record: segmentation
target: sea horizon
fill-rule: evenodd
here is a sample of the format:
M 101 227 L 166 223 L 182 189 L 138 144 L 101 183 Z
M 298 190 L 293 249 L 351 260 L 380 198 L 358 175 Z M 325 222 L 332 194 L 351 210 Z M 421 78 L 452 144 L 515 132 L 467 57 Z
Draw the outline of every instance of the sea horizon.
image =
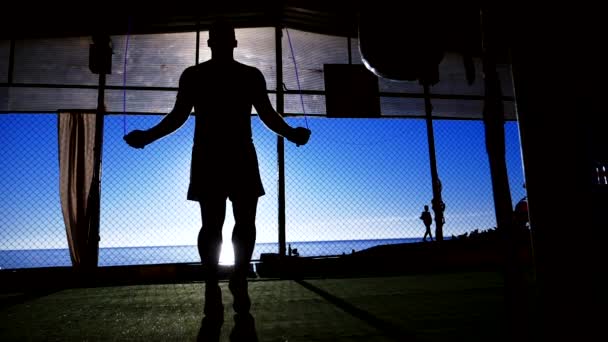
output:
M 196 245 L 177 245 L 175 246 L 139 246 L 99 247 L 99 267 L 116 266 L 162 264 L 183 263 L 201 263 Z M 409 238 L 342 240 L 308 241 L 288 241 L 286 248 L 291 246 L 292 254 L 297 254 L 301 257 L 324 257 L 348 254 L 380 245 L 421 242 L 423 237 Z M 0 270 L 28 268 L 51 267 L 64 267 L 72 265 L 68 248 L 51 248 L 49 249 L 34 249 L 0 250 Z M 278 253 L 278 242 L 268 242 L 256 244 L 251 261 L 258 261 L 263 253 Z M 220 260 L 220 263 L 227 264 L 226 260 Z

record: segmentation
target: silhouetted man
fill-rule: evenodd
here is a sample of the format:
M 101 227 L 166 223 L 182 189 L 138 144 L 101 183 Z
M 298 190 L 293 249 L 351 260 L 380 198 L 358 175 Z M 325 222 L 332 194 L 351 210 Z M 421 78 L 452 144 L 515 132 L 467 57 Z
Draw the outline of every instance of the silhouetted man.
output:
M 430 238 L 432 242 L 433 238 L 431 232 L 432 217 L 430 211 L 429 213 L 429 209 L 428 205 L 424 205 L 424 210 L 421 214 L 420 218 L 423 222 L 425 226 L 426 230 L 422 241 L 426 241 L 427 234 Z
M 292 129 L 272 107 L 266 91 L 266 82 L 261 72 L 256 68 L 244 65 L 234 60 L 232 51 L 237 45 L 233 26 L 225 22 L 217 22 L 210 27 L 208 44 L 212 53 L 211 59 L 198 65 L 187 68 L 180 77 L 179 89 L 173 110 L 155 126 L 145 131 L 134 130 L 124 138 L 131 147 L 140 148 L 173 132 L 183 125 L 194 107 L 195 123 L 194 142 L 192 154 L 190 183 L 187 198 L 200 203 L 202 219 L 202 226 L 198 238 L 198 247 L 201 260 L 206 270 L 205 303 L 204 307 L 205 321 L 223 323 L 223 306 L 218 280 L 218 265 L 227 198 L 232 201 L 235 224 L 232 236 L 235 254 L 235 266 L 229 284 L 234 299 L 233 308 L 237 314 L 249 315 L 250 303 L 247 287 L 247 274 L 254 247 L 256 234 L 255 221 L 258 198 L 265 193 L 260 177 L 256 152 L 252 141 L 251 120 L 251 110 L 254 105 L 260 118 L 269 129 L 298 145 L 306 144 L 310 136 L 310 130 L 300 127 Z

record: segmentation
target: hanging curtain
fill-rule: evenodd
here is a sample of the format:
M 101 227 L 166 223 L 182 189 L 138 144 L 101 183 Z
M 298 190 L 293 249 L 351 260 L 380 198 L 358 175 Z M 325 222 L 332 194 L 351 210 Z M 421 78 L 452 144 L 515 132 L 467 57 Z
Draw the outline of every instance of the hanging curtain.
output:
M 59 165 L 60 169 L 60 198 L 72 263 L 75 269 L 88 269 L 97 267 L 99 237 L 99 233 L 95 219 L 99 209 L 99 191 L 93 186 L 95 169 L 95 160 L 94 156 L 95 146 L 96 120 L 95 111 L 88 112 L 80 111 L 58 112 Z

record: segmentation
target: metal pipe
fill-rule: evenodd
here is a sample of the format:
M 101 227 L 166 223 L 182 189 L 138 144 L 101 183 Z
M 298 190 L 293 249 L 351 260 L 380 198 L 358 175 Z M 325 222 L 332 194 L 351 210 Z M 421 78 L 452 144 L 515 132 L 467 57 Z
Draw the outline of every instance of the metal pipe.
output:
M 437 170 L 435 149 L 433 125 L 432 110 L 429 87 L 428 83 L 423 81 L 424 96 L 425 102 L 426 122 L 427 134 L 432 185 L 433 198 L 431 202 L 432 208 L 435 214 L 435 220 L 436 224 L 435 237 L 437 241 L 443 241 L 443 236 L 444 212 L 445 206 L 442 200 L 441 185 Z
M 280 256 L 286 256 L 286 220 L 285 185 L 285 173 L 284 166 L 285 162 L 284 149 L 284 138 L 281 136 L 277 136 L 277 155 L 278 177 L 278 231 L 279 253 Z M 277 111 L 281 114 L 284 110 L 284 98 L 283 81 L 282 58 L 282 28 L 276 25 L 275 30 L 276 68 L 276 101 Z

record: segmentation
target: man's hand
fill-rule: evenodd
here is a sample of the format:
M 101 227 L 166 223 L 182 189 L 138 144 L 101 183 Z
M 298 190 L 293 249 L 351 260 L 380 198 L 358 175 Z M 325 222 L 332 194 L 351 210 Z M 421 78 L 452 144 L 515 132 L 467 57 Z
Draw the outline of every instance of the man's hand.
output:
M 146 132 L 141 130 L 134 130 L 129 133 L 123 138 L 129 146 L 140 149 L 145 147 L 149 142 Z
M 290 141 L 296 144 L 297 146 L 304 145 L 308 142 L 309 138 L 310 138 L 311 132 L 309 129 L 302 127 L 298 127 L 294 129 L 293 129 L 290 134 L 287 138 Z

